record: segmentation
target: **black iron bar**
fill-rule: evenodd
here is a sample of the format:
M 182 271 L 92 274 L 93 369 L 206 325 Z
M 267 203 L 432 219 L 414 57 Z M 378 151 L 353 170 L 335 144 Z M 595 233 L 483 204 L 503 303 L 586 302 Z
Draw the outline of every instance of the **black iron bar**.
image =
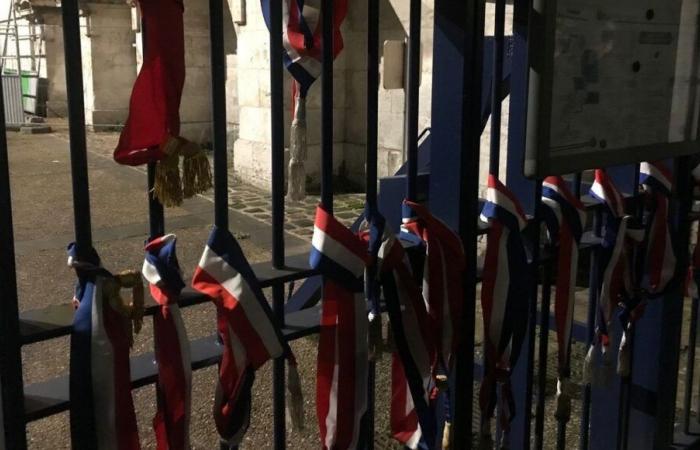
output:
M 333 210 L 333 88 L 333 19 L 334 15 L 333 8 L 333 0 L 322 0 L 321 4 L 322 13 L 322 109 L 321 126 L 322 130 L 321 143 L 321 202 L 326 211 L 332 214 Z
M 284 139 L 283 71 L 282 4 L 278 1 L 271 1 L 270 6 L 270 76 L 271 98 L 271 143 L 272 213 L 272 260 L 274 268 L 283 268 L 285 263 L 284 234 L 284 213 L 285 209 L 284 198 L 285 194 Z
M 405 141 L 407 164 L 406 199 L 413 201 L 417 200 L 417 171 L 419 96 L 420 83 L 421 49 L 420 41 L 421 37 L 421 0 L 410 0 L 410 14 L 408 44 L 406 90 L 406 104 Z
M 467 267 L 463 280 L 464 296 L 464 312 L 460 321 L 463 331 L 463 338 L 456 352 L 455 377 L 456 382 L 451 401 L 453 407 L 452 422 L 463 425 L 451 427 L 450 448 L 470 450 L 472 446 L 473 392 L 475 315 L 477 275 L 474 269 L 477 265 L 477 218 L 479 214 L 478 192 L 479 186 L 479 154 L 482 88 L 483 50 L 484 32 L 485 2 L 477 0 L 467 0 L 465 7 L 466 40 L 463 57 L 463 87 L 464 99 L 463 103 L 465 123 L 462 127 L 459 196 L 458 229 L 464 248 Z M 435 20 L 445 20 L 444 15 L 448 15 L 452 5 L 444 4 L 445 11 L 436 11 Z
M 545 398 L 547 378 L 547 368 L 549 337 L 549 323 L 551 296 L 551 263 L 549 262 L 542 267 L 542 298 L 540 308 L 540 317 L 539 324 L 540 328 L 539 341 L 538 370 L 538 384 L 535 423 L 535 449 L 539 450 L 543 448 L 543 440 L 545 416 Z M 555 251 L 554 246 L 551 251 Z
M 367 89 L 367 105 L 366 118 L 367 130 L 366 169 L 366 202 L 370 208 L 377 208 L 377 176 L 378 118 L 379 61 L 379 0 L 368 0 L 368 26 Z
M 684 403 L 683 432 L 688 434 L 690 429 L 691 404 L 694 382 L 695 357 L 697 340 L 697 328 L 698 322 L 697 318 L 698 312 L 698 298 L 691 298 L 690 324 L 688 342 L 687 362 L 685 382 Z
M 368 0 L 367 4 L 368 8 L 367 77 L 367 109 L 366 114 L 367 136 L 366 161 L 366 206 L 369 214 L 377 214 L 377 180 L 378 110 L 379 68 L 379 0 Z M 369 362 L 368 373 L 368 384 L 367 411 L 363 417 L 362 422 L 361 444 L 359 448 L 374 450 L 375 418 L 375 396 L 376 364 L 374 358 Z M 373 280 L 376 275 L 376 266 L 371 266 L 369 275 Z
M 24 416 L 24 399 L 18 301 L 12 213 L 8 148 L 6 136 L 4 108 L 0 108 L 0 340 L 3 344 L 0 350 L 0 376 L 2 380 L 2 391 L 0 407 L 3 413 L 6 444 L 8 449 L 27 449 Z M 3 92 L 0 88 L 0 105 L 4 105 Z
M 79 257 L 85 256 L 92 246 L 90 204 L 85 127 L 85 120 L 83 90 L 82 60 L 80 38 L 79 9 L 77 0 L 64 0 L 61 7 L 63 24 L 65 63 L 70 145 L 70 154 L 72 181 L 76 251 Z
M 282 2 L 272 0 L 270 4 L 270 75 L 271 97 L 271 138 L 272 212 L 272 262 L 274 268 L 283 268 L 285 264 L 284 233 L 284 178 L 284 122 L 283 99 L 283 47 L 282 32 L 283 28 L 282 13 Z M 282 450 L 286 448 L 285 389 L 285 365 L 284 356 L 273 360 L 273 408 L 274 430 L 274 450 Z M 276 283 L 272 285 L 273 309 L 276 325 L 281 328 L 285 326 L 284 309 L 285 295 L 283 283 Z
M 535 231 L 531 237 L 532 247 L 532 260 L 531 264 L 532 284 L 529 309 L 528 328 L 528 348 L 525 354 L 530 356 L 527 361 L 526 382 L 526 392 L 523 413 L 528 418 L 524 422 L 523 442 L 529 443 L 531 435 L 531 419 L 533 386 L 534 372 L 534 357 L 536 336 L 536 332 L 538 289 L 538 273 L 541 262 L 540 253 L 540 225 L 542 222 L 541 212 L 542 206 L 542 180 L 535 180 L 534 205 L 534 216 L 532 220 L 532 226 Z
M 580 199 L 581 195 L 582 179 L 582 174 L 581 172 L 577 172 L 574 176 L 573 185 L 573 193 L 576 198 Z
M 495 7 L 495 23 L 493 61 L 493 75 L 491 95 L 491 118 L 490 151 L 490 158 L 489 173 L 498 177 L 499 173 L 500 153 L 500 144 L 502 116 L 502 103 L 501 94 L 503 74 L 504 37 L 505 23 L 505 8 L 506 0 L 496 0 Z
M 589 277 L 589 292 L 587 320 L 587 328 L 586 351 L 592 344 L 595 337 L 595 322 L 599 289 L 599 252 L 597 248 L 593 248 L 591 254 Z M 589 381 L 584 387 L 581 413 L 580 436 L 580 450 L 587 450 L 589 447 L 589 439 L 591 392 L 591 385 Z M 596 208 L 594 217 L 593 226 L 594 235 L 598 238 L 601 234 L 602 224 L 602 214 L 600 208 Z
M 163 206 L 155 196 L 153 191 L 155 179 L 156 162 L 152 162 L 147 165 L 147 187 L 149 222 L 150 238 L 152 239 L 165 234 L 165 225 L 164 210 Z M 145 60 L 145 55 L 147 51 L 146 24 L 142 19 L 141 24 L 141 32 L 142 52 Z
M 620 384 L 619 412 L 618 417 L 618 449 L 625 450 L 628 448 L 629 429 L 629 419 L 631 411 L 631 388 L 634 359 L 635 333 L 635 325 L 633 322 L 627 331 L 629 355 L 630 372 L 627 376 L 621 377 Z M 645 250 L 648 244 L 648 237 L 645 238 L 641 246 L 635 246 L 632 257 L 633 277 L 633 286 L 640 287 L 643 278 L 646 252 Z M 638 199 L 642 194 L 639 183 L 640 177 L 640 166 L 636 165 L 634 171 L 634 183 L 635 189 L 633 193 Z M 643 219 L 644 211 L 643 203 L 640 201 L 635 201 L 633 214 L 637 220 L 641 223 Z M 634 295 L 642 295 L 636 291 Z
M 228 229 L 228 191 L 226 117 L 226 89 L 225 82 L 226 74 L 224 44 L 224 37 L 223 0 L 209 0 L 210 32 L 211 89 L 213 130 L 212 141 L 214 156 L 214 178 L 215 222 L 216 226 L 224 229 Z

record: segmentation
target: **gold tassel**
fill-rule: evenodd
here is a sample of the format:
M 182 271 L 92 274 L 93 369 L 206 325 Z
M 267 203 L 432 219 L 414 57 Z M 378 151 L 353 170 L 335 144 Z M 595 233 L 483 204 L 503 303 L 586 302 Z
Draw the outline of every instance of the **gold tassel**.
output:
M 164 159 L 158 162 L 156 166 L 153 192 L 156 199 L 162 204 L 167 207 L 180 206 L 183 201 L 183 194 L 179 168 L 179 159 L 177 152 L 167 153 Z
M 593 369 L 592 364 L 593 354 L 595 347 L 593 343 L 589 348 L 584 360 L 582 374 L 583 384 L 593 384 Z
M 306 99 L 298 93 L 295 98 L 295 116 L 292 123 L 290 133 L 290 154 L 287 197 L 290 201 L 301 201 L 305 199 L 306 195 L 305 187 L 306 177 L 306 173 L 304 163 L 306 159 L 307 152 L 306 105 Z
M 209 161 L 206 155 L 202 149 L 194 143 L 181 139 L 182 145 L 179 153 L 184 157 L 182 178 L 183 180 L 183 190 L 184 198 L 190 198 L 197 194 L 203 193 L 212 188 L 212 175 Z
M 445 450 L 449 450 L 450 448 L 451 423 L 447 421 L 446 421 L 444 425 L 443 431 L 442 444 L 442 449 Z
M 560 377 L 557 382 L 556 405 L 555 416 L 558 420 L 566 422 L 570 419 L 571 409 L 571 399 L 570 392 L 572 389 L 570 386 L 570 381 L 566 378 L 562 378 Z
M 287 360 L 288 372 L 288 378 L 287 387 L 289 394 L 289 399 L 286 412 L 287 419 L 292 425 L 295 430 L 300 431 L 304 430 L 304 403 L 299 374 L 296 362 L 297 361 Z
M 120 273 L 111 278 L 105 280 L 103 286 L 103 295 L 112 308 L 125 319 L 124 324 L 129 340 L 129 346 L 132 347 L 134 342 L 134 334 L 138 334 L 141 330 L 145 311 L 144 290 L 140 271 L 128 270 Z M 130 302 L 126 302 L 121 295 L 120 289 L 129 287 L 132 291 Z

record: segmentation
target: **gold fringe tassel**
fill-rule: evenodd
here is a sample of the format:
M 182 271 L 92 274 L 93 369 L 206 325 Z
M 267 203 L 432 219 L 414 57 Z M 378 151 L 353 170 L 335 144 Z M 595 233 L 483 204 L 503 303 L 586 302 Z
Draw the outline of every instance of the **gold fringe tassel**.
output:
M 167 207 L 180 206 L 183 201 L 183 194 L 182 185 L 179 168 L 179 158 L 176 152 L 166 154 L 166 157 L 157 163 L 156 167 L 154 184 L 153 189 L 154 197 L 162 204 Z
M 202 149 L 197 145 L 191 142 L 182 139 L 183 143 L 180 152 L 184 158 L 183 165 L 183 190 L 184 198 L 190 198 L 197 194 L 203 193 L 212 188 L 212 174 L 208 158 Z
M 161 147 L 162 152 L 167 156 L 157 164 L 153 191 L 155 197 L 166 207 L 180 206 L 184 199 L 192 197 L 197 194 L 205 192 L 212 188 L 212 175 L 209 161 L 205 153 L 198 145 L 183 138 L 170 136 Z M 183 156 L 182 176 L 180 173 L 179 160 Z
M 127 331 L 129 338 L 129 346 L 132 347 L 134 340 L 133 336 L 141 331 L 145 311 L 144 290 L 141 273 L 135 270 L 128 270 L 120 273 L 111 278 L 106 279 L 103 286 L 103 295 L 113 309 L 119 313 L 124 319 L 124 325 Z M 131 289 L 131 301 L 127 302 L 121 295 L 120 290 L 124 288 Z

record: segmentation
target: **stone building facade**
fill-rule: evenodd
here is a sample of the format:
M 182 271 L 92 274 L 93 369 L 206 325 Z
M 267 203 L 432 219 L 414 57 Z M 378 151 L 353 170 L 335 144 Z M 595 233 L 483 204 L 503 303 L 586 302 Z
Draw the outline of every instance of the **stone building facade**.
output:
M 259 0 L 227 0 L 225 23 L 227 75 L 227 121 L 229 125 L 229 148 L 235 175 L 245 181 L 266 189 L 270 187 L 270 111 L 269 36 L 263 18 Z M 117 127 L 125 121 L 130 93 L 141 58 L 141 42 L 136 9 L 120 0 L 96 0 L 82 3 L 81 37 L 86 100 L 86 121 L 96 130 Z M 335 62 L 334 89 L 334 170 L 348 179 L 361 184 L 364 176 L 366 133 L 365 113 L 366 95 L 366 2 L 350 1 L 348 15 L 343 25 L 344 49 Z M 206 144 L 211 132 L 208 4 L 207 0 L 186 0 L 185 5 L 185 27 L 187 78 L 181 109 L 183 135 L 193 140 Z M 379 86 L 379 176 L 392 176 L 404 161 L 404 123 L 405 97 L 403 89 L 389 90 Z M 60 12 L 53 0 L 33 0 L 36 15 L 45 26 L 47 69 L 49 80 L 49 110 L 57 115 L 65 115 L 66 101 L 62 30 L 60 24 Z M 419 116 L 419 131 L 431 126 L 433 0 L 422 0 L 422 57 Z M 308 135 L 309 150 L 306 168 L 312 183 L 318 182 L 320 163 L 320 80 L 312 86 L 307 103 Z M 380 0 L 380 42 L 405 40 L 409 18 L 409 2 L 402 0 Z M 291 78 L 285 71 L 285 142 L 288 146 L 291 119 Z M 482 140 L 482 173 L 487 172 L 489 135 L 486 131 Z M 487 36 L 493 29 L 492 4 L 487 5 Z M 503 126 L 507 128 L 507 102 L 504 106 Z M 512 15 L 508 8 L 508 23 Z

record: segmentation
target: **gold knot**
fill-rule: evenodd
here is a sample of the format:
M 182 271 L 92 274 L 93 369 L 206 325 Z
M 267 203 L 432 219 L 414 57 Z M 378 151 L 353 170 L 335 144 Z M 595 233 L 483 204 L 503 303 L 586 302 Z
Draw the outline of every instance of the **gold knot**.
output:
M 125 319 L 124 324 L 126 328 L 130 347 L 133 346 L 133 336 L 141 331 L 145 309 L 144 298 L 144 288 L 140 271 L 134 270 L 127 270 L 106 279 L 103 285 L 103 292 L 104 298 L 108 301 L 110 306 Z M 131 289 L 131 300 L 125 300 L 121 295 L 121 289 Z

